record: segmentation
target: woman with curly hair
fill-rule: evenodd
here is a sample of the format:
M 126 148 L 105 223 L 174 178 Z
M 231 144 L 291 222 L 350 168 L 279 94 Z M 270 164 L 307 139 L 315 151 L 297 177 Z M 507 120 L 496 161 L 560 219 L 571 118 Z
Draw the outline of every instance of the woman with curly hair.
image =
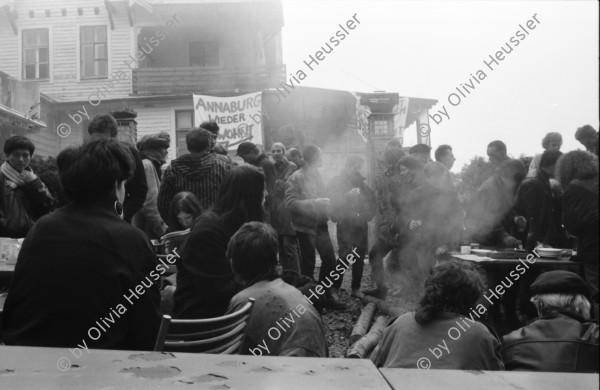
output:
M 562 212 L 562 221 L 567 232 L 576 237 L 578 241 L 577 260 L 584 263 L 585 277 L 590 286 L 592 302 L 598 303 L 599 279 L 599 243 L 598 238 L 599 228 L 598 207 L 599 209 L 598 157 L 589 152 L 577 150 L 565 154 L 558 160 L 556 170 L 557 177 L 564 189 Z
M 481 304 L 476 305 L 485 287 L 483 275 L 472 264 L 450 261 L 441 264 L 433 268 L 425 283 L 423 296 L 416 311 L 404 314 L 385 330 L 379 344 L 371 356 L 371 360 L 379 367 L 394 368 L 424 368 L 478 370 L 504 370 L 500 352 L 500 343 L 496 335 L 483 324 L 477 321 L 486 310 Z
M 548 132 L 542 140 L 542 146 L 545 151 L 560 151 L 563 142 L 562 135 L 557 132 Z M 529 166 L 527 177 L 535 177 L 537 174 L 541 160 L 542 154 L 536 154 L 533 158 Z

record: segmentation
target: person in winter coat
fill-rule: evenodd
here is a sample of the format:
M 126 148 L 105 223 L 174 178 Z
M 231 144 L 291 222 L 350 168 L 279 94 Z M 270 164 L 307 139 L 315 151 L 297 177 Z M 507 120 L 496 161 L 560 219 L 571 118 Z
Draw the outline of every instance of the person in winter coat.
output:
M 52 210 L 56 202 L 42 181 L 34 174 L 29 165 L 36 146 L 27 138 L 22 136 L 12 136 L 5 142 L 4 152 L 8 159 L 0 167 L 0 237 L 21 238 L 25 237 L 37 219 Z
M 361 297 L 360 287 L 363 273 L 364 259 L 368 246 L 368 222 L 373 219 L 376 211 L 376 197 L 374 192 L 365 182 L 365 178 L 361 174 L 361 169 L 365 162 L 360 156 L 350 156 L 347 160 L 343 172 L 331 180 L 328 186 L 328 191 L 330 195 L 332 210 L 331 220 L 337 223 L 338 256 L 344 260 L 350 255 L 355 256 L 352 251 L 356 251 L 358 257 L 352 265 L 352 296 Z M 334 282 L 334 288 L 339 289 L 342 283 L 342 278 Z
M 275 195 L 276 171 L 274 164 L 265 153 L 261 153 L 257 146 L 251 142 L 241 142 L 237 150 L 237 155 L 243 159 L 245 163 L 255 166 L 261 169 L 265 176 L 266 184 L 265 188 L 267 192 L 265 204 L 267 213 L 266 216 L 266 221 L 270 223 L 270 210 L 273 196 Z
M 142 137 L 136 145 L 141 154 L 147 182 L 148 190 L 143 208 L 135 214 L 132 221 L 134 225 L 141 229 L 151 239 L 159 239 L 165 234 L 167 227 L 160 215 L 157 205 L 157 199 L 160 186 L 162 173 L 161 166 L 166 163 L 166 159 L 170 145 L 170 138 L 169 134 L 165 132 L 161 133 Z
M 231 169 L 231 165 L 224 160 L 217 158 L 215 154 L 208 152 L 213 135 L 205 129 L 195 129 L 186 134 L 186 144 L 190 153 L 173 160 L 170 165 L 165 171 L 161 187 L 159 191 L 157 201 L 159 213 L 163 221 L 168 220 L 170 202 L 176 194 L 183 191 L 188 191 L 194 193 L 200 202 L 203 209 L 208 209 L 216 203 L 220 186 L 227 172 Z

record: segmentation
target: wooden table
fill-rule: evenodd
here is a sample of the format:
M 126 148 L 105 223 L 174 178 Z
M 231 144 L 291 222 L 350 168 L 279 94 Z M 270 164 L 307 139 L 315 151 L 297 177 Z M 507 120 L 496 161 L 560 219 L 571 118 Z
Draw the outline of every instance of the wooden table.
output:
M 65 348 L 19 347 L 0 346 L 0 388 L 7 389 L 176 389 L 198 388 L 216 390 L 239 389 L 257 390 L 278 389 L 292 390 L 323 389 L 375 389 L 390 390 L 388 384 L 370 360 L 353 359 L 304 358 L 266 357 L 177 353 L 161 353 L 103 350 L 84 351 L 78 359 Z M 72 365 L 70 369 L 62 371 L 57 368 L 57 361 L 62 358 L 61 363 L 66 365 L 64 358 L 68 358 Z
M 393 368 L 383 368 L 379 370 L 394 390 L 405 389 L 415 390 L 424 389 L 462 390 L 477 390 L 481 389 L 490 390 L 520 389 L 527 390 L 554 390 L 575 389 L 579 390 L 598 389 L 599 374 L 593 374 L 553 373 L 547 372 L 487 371 L 434 370 L 403 369 Z

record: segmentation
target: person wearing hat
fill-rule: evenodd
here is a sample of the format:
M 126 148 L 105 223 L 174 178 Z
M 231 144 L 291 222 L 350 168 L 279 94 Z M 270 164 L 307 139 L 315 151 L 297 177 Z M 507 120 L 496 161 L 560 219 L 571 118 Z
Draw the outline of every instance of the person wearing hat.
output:
M 271 199 L 275 193 L 276 169 L 274 164 L 265 153 L 261 153 L 257 146 L 253 143 L 248 141 L 240 143 L 237 150 L 237 155 L 243 159 L 245 163 L 253 165 L 261 169 L 265 176 L 267 195 L 265 199 L 265 210 L 269 210 L 271 203 Z M 270 222 L 270 217 L 267 213 L 267 222 Z
M 160 215 L 157 205 L 157 200 L 161 181 L 162 173 L 161 166 L 165 164 L 170 144 L 170 136 L 167 132 L 162 132 L 157 134 L 147 135 L 141 138 L 137 145 L 141 155 L 147 182 L 148 189 L 143 206 L 134 216 L 132 221 L 134 225 L 144 231 L 150 239 L 159 239 L 165 234 L 167 227 Z
M 524 327 L 505 335 L 503 339 L 502 353 L 506 370 L 566 372 L 599 372 L 599 324 L 590 321 L 590 291 L 583 279 L 575 273 L 561 270 L 542 273 L 531 286 L 533 296 L 531 300 L 537 310 L 539 318 Z

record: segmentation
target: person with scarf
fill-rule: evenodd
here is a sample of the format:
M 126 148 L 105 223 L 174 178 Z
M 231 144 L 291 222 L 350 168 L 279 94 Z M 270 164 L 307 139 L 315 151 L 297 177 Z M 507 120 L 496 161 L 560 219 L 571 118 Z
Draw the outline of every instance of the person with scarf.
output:
M 12 136 L 5 142 L 4 149 L 7 160 L 0 167 L 0 237 L 21 238 L 25 237 L 36 220 L 53 209 L 56 202 L 44 184 L 32 171 L 29 165 L 35 150 L 35 146 L 28 138 L 21 136 Z
M 161 166 L 166 163 L 166 159 L 170 145 L 170 136 L 165 131 L 157 134 L 143 136 L 137 144 L 137 147 L 141 155 L 147 182 L 148 188 L 145 201 L 142 209 L 135 214 L 132 221 L 134 225 L 144 231 L 150 239 L 159 239 L 165 234 L 167 227 L 160 215 L 157 205 L 157 201 L 162 175 Z

